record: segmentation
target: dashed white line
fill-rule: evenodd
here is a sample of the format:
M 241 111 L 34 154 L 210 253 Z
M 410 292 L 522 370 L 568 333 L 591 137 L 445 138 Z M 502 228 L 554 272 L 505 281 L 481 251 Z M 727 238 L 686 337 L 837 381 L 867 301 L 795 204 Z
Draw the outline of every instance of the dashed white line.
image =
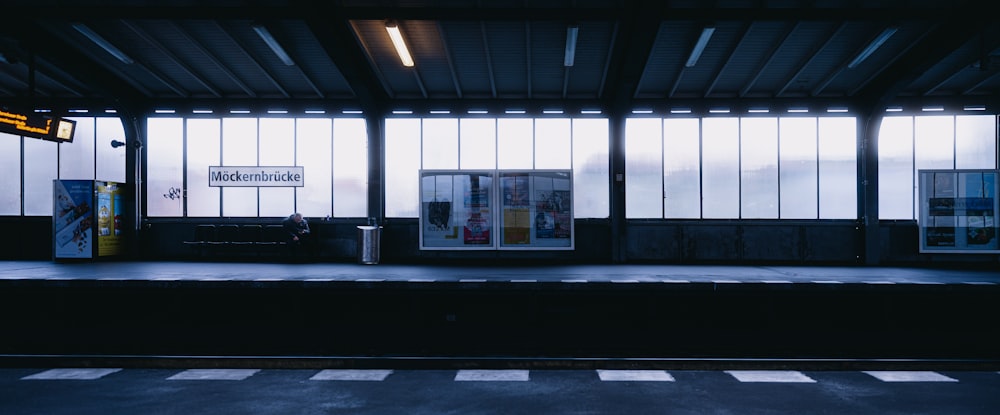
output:
M 529 370 L 459 370 L 454 379 L 456 381 L 517 381 L 522 382 L 530 380 Z
M 793 282 L 786 280 L 763 280 L 760 282 L 767 284 L 790 284 Z
M 434 279 L 409 279 L 408 282 L 415 283 L 427 283 L 436 282 L 436 280 Z
M 323 370 L 310 378 L 310 380 L 323 381 L 384 381 L 387 377 L 393 373 L 393 370 Z
M 95 380 L 122 370 L 122 369 L 71 368 L 70 368 L 63 368 L 59 369 L 53 369 L 45 371 L 21 378 L 23 380 Z
M 712 280 L 713 283 L 718 284 L 737 284 L 742 283 L 742 281 L 734 280 Z
M 661 281 L 664 283 L 690 283 L 690 281 L 689 280 L 669 279 L 665 279 Z
M 612 280 L 609 282 L 614 283 L 639 283 L 639 281 L 634 279 L 625 279 L 623 280 Z
M 460 279 L 459 282 L 462 283 L 483 283 L 488 281 L 485 279 Z
M 820 284 L 842 284 L 844 283 L 840 281 L 830 280 L 814 280 L 813 283 Z
M 734 370 L 725 372 L 741 382 L 750 383 L 816 383 L 816 381 L 800 372 L 796 371 L 765 371 L 743 370 Z
M 976 285 L 994 285 L 996 284 L 992 282 L 980 281 L 971 281 L 967 282 L 963 282 L 963 284 Z
M 582 279 L 564 279 L 566 280 L 561 280 L 561 282 L 566 283 L 588 283 L 588 280 Z
M 601 381 L 634 381 L 657 382 L 673 382 L 675 379 L 668 372 L 660 370 L 596 370 Z
M 166 379 L 168 380 L 244 380 L 257 373 L 260 369 L 191 369 L 176 374 Z
M 538 281 L 534 279 L 513 279 L 509 281 L 512 283 L 535 283 Z
M 353 281 L 358 282 L 381 282 L 385 281 L 385 279 L 375 278 L 359 278 L 361 279 L 356 279 Z
M 890 281 L 889 281 L 863 281 L 864 284 L 879 285 L 892 285 L 897 283 Z
M 865 371 L 863 372 L 884 382 L 958 382 L 958 380 L 932 371 Z

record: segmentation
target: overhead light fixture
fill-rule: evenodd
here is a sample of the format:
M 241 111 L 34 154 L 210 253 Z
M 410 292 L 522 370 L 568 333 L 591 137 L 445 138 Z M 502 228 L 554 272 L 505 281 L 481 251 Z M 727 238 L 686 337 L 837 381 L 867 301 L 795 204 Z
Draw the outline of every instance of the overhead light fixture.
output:
M 396 22 L 391 20 L 386 22 L 386 29 L 401 61 L 405 67 L 414 67 L 414 62 L 404 41 L 400 28 Z
M 252 28 L 279 59 L 287 66 L 292 66 L 295 64 L 292 59 L 279 43 L 267 29 L 264 25 L 257 23 L 251 25 Z
M 687 67 L 694 67 L 704 51 L 711 37 L 715 30 L 715 27 L 704 27 L 685 65 Z
M 567 27 L 567 33 L 565 49 L 564 62 L 564 67 L 571 67 L 574 65 L 575 57 L 575 52 L 579 28 L 577 25 L 571 25 Z
M 847 66 L 849 69 L 853 69 L 869 57 L 891 37 L 896 33 L 898 29 L 894 27 L 890 27 L 885 29 L 862 50 Z
M 126 65 L 134 63 L 134 60 L 122 51 L 105 39 L 85 25 L 81 23 L 75 23 L 71 25 L 75 30 L 83 35 L 96 45 L 100 47 Z

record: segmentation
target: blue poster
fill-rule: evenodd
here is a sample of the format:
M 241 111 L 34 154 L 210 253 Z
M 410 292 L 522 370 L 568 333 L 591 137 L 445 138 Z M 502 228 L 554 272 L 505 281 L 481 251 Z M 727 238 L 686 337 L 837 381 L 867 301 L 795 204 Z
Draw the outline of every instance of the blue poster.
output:
M 58 258 L 91 258 L 93 251 L 93 217 L 91 204 L 93 199 L 94 189 L 94 181 L 80 180 L 54 180 L 53 206 L 54 256 Z

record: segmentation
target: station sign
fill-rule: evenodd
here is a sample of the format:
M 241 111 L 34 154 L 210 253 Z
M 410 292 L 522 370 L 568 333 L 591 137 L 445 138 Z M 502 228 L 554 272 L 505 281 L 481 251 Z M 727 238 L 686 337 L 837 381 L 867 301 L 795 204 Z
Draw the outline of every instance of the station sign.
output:
M 304 187 L 304 168 L 300 166 L 209 166 L 209 187 Z

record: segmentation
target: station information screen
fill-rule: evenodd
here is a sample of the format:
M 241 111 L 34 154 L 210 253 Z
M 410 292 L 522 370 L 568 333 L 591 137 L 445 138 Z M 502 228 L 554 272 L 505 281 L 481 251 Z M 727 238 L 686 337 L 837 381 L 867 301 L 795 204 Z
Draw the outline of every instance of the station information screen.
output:
M 75 131 L 76 122 L 69 119 L 39 115 L 21 111 L 0 109 L 0 132 L 58 142 L 72 142 Z

